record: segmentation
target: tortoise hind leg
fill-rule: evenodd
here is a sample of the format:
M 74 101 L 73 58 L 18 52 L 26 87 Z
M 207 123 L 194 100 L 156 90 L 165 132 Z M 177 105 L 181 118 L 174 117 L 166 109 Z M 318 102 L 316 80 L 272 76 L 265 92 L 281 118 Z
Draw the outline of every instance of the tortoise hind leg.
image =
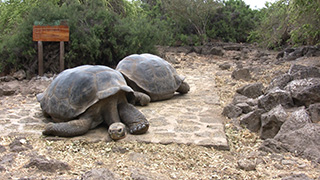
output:
M 118 109 L 121 121 L 129 128 L 129 132 L 132 134 L 141 134 L 145 133 L 148 129 L 149 127 L 149 123 L 143 114 L 137 109 L 132 105 L 128 103 L 122 103 L 118 105 Z
M 180 94 L 185 94 L 189 92 L 190 88 L 190 87 L 186 82 L 182 82 L 180 86 L 177 90 L 177 92 L 182 93 Z
M 47 124 L 44 131 L 41 133 L 44 135 L 49 135 L 66 137 L 70 137 L 75 136 L 82 135 L 88 132 L 91 126 L 92 120 L 90 119 L 75 119 L 77 120 L 67 121 L 69 122 L 51 123 Z
M 137 105 L 145 106 L 149 104 L 151 100 L 151 98 L 146 94 L 141 92 L 135 91 L 134 90 L 135 102 L 134 104 L 139 104 Z

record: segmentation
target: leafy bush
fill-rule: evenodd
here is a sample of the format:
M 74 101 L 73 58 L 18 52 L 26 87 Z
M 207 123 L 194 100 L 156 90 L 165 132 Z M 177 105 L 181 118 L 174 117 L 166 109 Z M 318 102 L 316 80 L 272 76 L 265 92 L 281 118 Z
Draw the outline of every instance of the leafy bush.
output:
M 256 30 L 251 33 L 251 39 L 256 41 L 258 42 L 264 47 L 273 48 L 271 49 L 277 48 L 285 44 L 289 37 L 288 38 L 289 32 L 291 27 L 290 26 L 288 12 L 288 8 L 286 0 L 280 0 L 275 3 L 271 4 L 269 4 L 267 9 L 263 9 L 261 13 L 262 13 L 260 26 L 259 24 L 256 29 Z
M 295 45 L 312 45 L 319 44 L 320 42 L 320 3 L 319 1 L 309 0 L 292 0 L 290 4 L 289 5 L 289 14 L 290 20 L 292 24 L 292 29 L 290 33 L 291 37 L 290 42 Z
M 229 0 L 227 1 L 223 1 L 223 5 L 218 9 L 216 14 L 212 14 L 210 18 L 210 22 L 207 27 L 208 29 L 208 37 L 212 39 L 220 39 L 227 42 L 246 42 L 249 34 L 255 27 L 257 21 L 259 16 L 258 11 L 250 9 L 248 5 L 246 5 L 244 1 L 240 0 Z
M 32 0 L 18 1 L 20 0 L 11 0 L 0 3 L 0 58 L 0 72 L 5 73 L 10 73 L 10 71 L 14 71 L 17 69 L 22 68 L 21 62 L 27 60 L 24 58 L 31 58 L 35 52 L 32 41 L 32 34 L 29 33 L 32 31 L 32 23 L 28 26 L 24 26 L 25 18 L 33 7 L 37 5 L 36 1 Z
M 83 64 L 95 64 L 114 65 L 125 56 L 134 53 L 155 52 L 155 44 L 166 39 L 162 37 L 164 34 L 158 24 L 157 26 L 148 21 L 135 5 L 124 0 L 120 2 L 116 0 L 85 0 L 81 1 L 75 0 L 57 1 L 57 0 L 46 1 L 28 0 L 33 5 L 26 8 L 21 15 L 19 10 L 17 14 L 15 22 L 12 26 L 4 28 L 1 26 L 0 52 L 2 71 L 5 69 L 10 69 L 14 70 L 22 68 L 28 70 L 32 74 L 36 74 L 37 64 L 37 43 L 32 41 L 32 29 L 34 22 L 44 24 L 49 24 L 58 20 L 67 20 L 70 30 L 70 41 L 66 43 L 65 61 L 67 67 L 71 67 Z M 53 60 L 59 56 L 50 57 L 45 53 L 51 53 L 57 49 L 59 43 L 45 43 L 44 46 L 48 47 L 44 52 L 44 57 L 50 58 L 58 67 L 58 60 Z M 54 71 L 59 68 L 48 67 L 50 63 L 44 62 L 45 71 Z M 5 8 L 8 12 L 13 4 L 9 3 L 1 4 L 1 10 Z M 14 1 L 15 4 L 20 6 L 27 1 Z M 1 15 L 1 20 L 2 26 L 4 21 Z
M 263 47 L 267 47 L 272 49 L 276 49 L 281 48 L 284 46 L 289 46 L 312 45 L 319 44 L 320 40 L 320 5 L 319 1 L 307 0 L 280 0 L 273 3 L 269 4 L 267 8 L 263 9 L 261 12 L 262 15 L 261 22 L 257 27 L 255 31 L 252 31 L 251 38 L 258 41 Z
M 175 39 L 174 45 L 198 45 L 207 43 L 208 40 L 213 39 L 219 39 L 224 41 L 241 42 L 246 42 L 249 34 L 255 27 L 259 18 L 259 11 L 250 9 L 243 0 L 231 0 L 225 1 L 213 0 L 205 1 L 183 0 L 142 0 L 144 3 L 144 8 L 148 13 L 150 18 L 161 18 L 168 22 L 167 24 L 171 31 L 174 41 Z

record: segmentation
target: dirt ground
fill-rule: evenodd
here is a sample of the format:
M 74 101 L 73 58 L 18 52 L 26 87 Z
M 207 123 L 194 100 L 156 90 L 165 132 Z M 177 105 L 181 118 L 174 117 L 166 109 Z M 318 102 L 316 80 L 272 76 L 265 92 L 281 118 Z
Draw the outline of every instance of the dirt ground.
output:
M 77 140 L 68 139 L 58 140 L 49 140 L 41 136 L 28 135 L 20 136 L 8 135 L 0 137 L 0 179 L 80 179 L 88 170 L 105 168 L 111 171 L 115 179 L 247 179 L 316 179 L 320 180 L 320 165 L 289 153 L 277 154 L 272 154 L 257 150 L 262 141 L 257 135 L 247 130 L 235 126 L 227 119 L 224 125 L 230 150 L 218 150 L 212 147 L 206 147 L 173 143 L 169 144 L 147 143 L 132 141 L 106 142 L 102 141 L 96 142 L 89 142 L 81 139 Z M 180 74 L 189 74 L 194 69 L 207 72 L 208 67 L 214 66 L 217 72 L 211 72 L 215 82 L 215 90 L 219 97 L 219 105 L 221 109 L 231 101 L 236 89 L 249 83 L 262 82 L 265 86 L 276 76 L 287 71 L 292 63 L 319 62 L 319 59 L 301 59 L 296 62 L 277 63 L 276 56 L 278 52 L 260 50 L 248 45 L 239 50 L 230 48 L 223 51 L 224 55 L 204 55 L 193 52 L 187 53 L 183 50 L 172 48 L 162 49 L 164 54 Z M 232 79 L 231 75 L 234 70 L 243 67 L 250 67 L 252 78 L 248 81 Z M 230 64 L 230 69 L 217 68 L 223 64 Z M 1 106 L 6 101 L 0 101 Z M 107 176 L 113 180 L 112 175 Z

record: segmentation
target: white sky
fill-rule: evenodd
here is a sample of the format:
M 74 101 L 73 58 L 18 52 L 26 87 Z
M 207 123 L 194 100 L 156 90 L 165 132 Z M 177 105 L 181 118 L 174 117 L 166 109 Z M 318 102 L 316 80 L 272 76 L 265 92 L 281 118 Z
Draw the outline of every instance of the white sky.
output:
M 250 5 L 250 8 L 255 9 L 260 9 L 264 7 L 265 7 L 265 2 L 272 2 L 272 3 L 276 1 L 274 0 L 242 0 L 248 5 Z

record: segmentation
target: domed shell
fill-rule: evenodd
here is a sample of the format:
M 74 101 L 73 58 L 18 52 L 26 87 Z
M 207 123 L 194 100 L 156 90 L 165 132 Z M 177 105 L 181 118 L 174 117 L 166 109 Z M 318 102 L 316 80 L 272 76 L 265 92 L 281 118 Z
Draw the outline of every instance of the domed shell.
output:
M 179 87 L 184 79 L 179 76 L 176 71 L 168 62 L 161 58 L 155 55 L 149 54 L 145 54 L 137 55 L 139 54 L 134 54 L 124 58 L 124 59 L 120 61 L 116 68 L 120 72 L 129 79 L 137 84 L 141 88 L 148 93 L 157 94 L 161 95 L 162 94 L 167 94 L 174 93 Z
M 83 113 L 91 106 L 100 100 L 106 98 L 115 94 L 121 90 L 127 92 L 134 92 L 127 84 L 121 73 L 120 73 L 106 66 L 102 66 L 84 65 L 61 72 L 48 87 L 43 94 L 37 97 L 43 111 L 55 118 L 63 121 L 67 121 L 73 119 Z

